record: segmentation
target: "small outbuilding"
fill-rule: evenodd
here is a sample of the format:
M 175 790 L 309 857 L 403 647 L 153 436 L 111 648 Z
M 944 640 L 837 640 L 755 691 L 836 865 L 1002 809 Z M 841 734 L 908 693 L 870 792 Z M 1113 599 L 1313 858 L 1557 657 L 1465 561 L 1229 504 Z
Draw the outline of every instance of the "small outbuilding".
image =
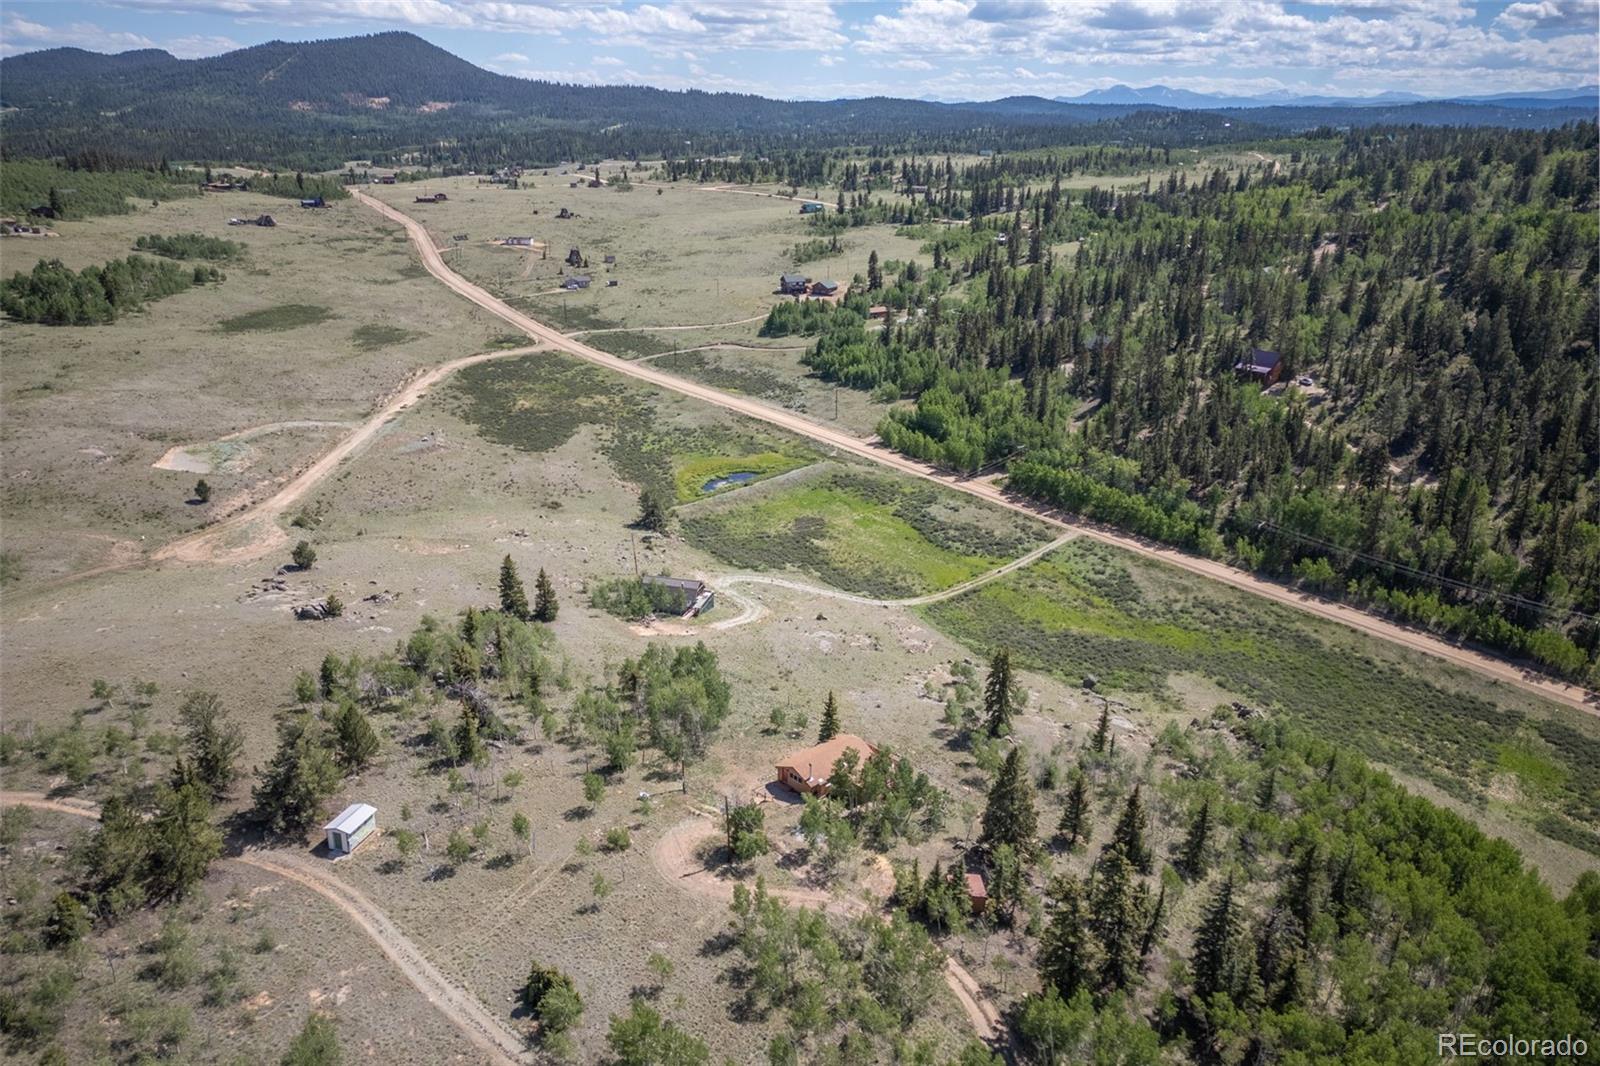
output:
M 305 208 L 324 208 L 328 206 L 322 196 L 312 198 L 299 200 L 300 207 Z
M 790 754 L 776 764 L 777 783 L 797 793 L 825 796 L 834 764 L 849 750 L 856 752 L 863 763 L 878 751 L 877 747 L 857 736 L 850 734 L 838 734 L 827 741 Z
M 335 855 L 343 855 L 351 853 L 366 839 L 376 831 L 376 808 L 366 803 L 355 803 L 347 807 L 333 820 L 324 826 L 329 853 Z
M 810 201 L 802 204 L 799 209 L 799 213 L 803 215 L 819 213 L 825 209 L 825 205 L 820 202 Z
M 981 915 L 986 911 L 988 902 L 986 884 L 982 874 L 975 872 L 968 872 L 965 876 L 965 886 L 972 915 Z
M 882 304 L 869 306 L 868 315 L 869 319 L 874 320 L 883 320 L 887 319 L 888 313 L 888 307 Z
M 839 290 L 839 284 L 831 280 L 821 280 L 814 283 L 811 287 L 811 294 L 815 296 L 830 297 L 836 294 Z
M 1284 368 L 1282 357 L 1277 352 L 1253 348 L 1248 356 L 1242 359 L 1234 365 L 1234 370 L 1240 377 L 1251 378 L 1266 387 L 1276 383 L 1282 375 Z
M 573 275 L 566 278 L 563 282 L 562 288 L 569 290 L 585 289 L 589 287 L 592 279 L 588 276 L 584 275 Z

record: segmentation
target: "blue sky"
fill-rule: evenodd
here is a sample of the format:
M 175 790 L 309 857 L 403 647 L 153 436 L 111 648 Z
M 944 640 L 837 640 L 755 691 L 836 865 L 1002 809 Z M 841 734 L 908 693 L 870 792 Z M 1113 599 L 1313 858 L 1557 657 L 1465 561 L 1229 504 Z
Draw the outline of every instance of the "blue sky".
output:
M 1367 95 L 1391 89 L 1438 95 L 1530 90 L 1595 83 L 1600 57 L 1600 0 L 1521 0 L 1474 4 L 1463 0 L 1307 0 L 875 0 L 864 2 L 757 0 L 593 0 L 581 4 L 548 0 L 6 0 L 0 10 L 0 51 L 7 55 L 66 44 L 105 52 L 158 46 L 183 57 L 203 56 L 276 39 L 301 40 L 407 29 L 475 63 L 506 74 L 563 81 L 742 91 L 791 99 L 881 94 L 939 99 L 987 99 L 1018 93 L 1059 96 L 1120 83 L 1243 93 L 1283 91 Z

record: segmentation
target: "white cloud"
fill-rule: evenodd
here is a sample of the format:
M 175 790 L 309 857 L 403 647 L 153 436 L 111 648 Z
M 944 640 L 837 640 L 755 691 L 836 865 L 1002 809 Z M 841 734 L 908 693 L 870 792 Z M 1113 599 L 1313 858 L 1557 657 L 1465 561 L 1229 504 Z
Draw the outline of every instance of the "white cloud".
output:
M 597 66 L 626 66 L 625 61 L 615 56 L 603 55 L 592 57 L 589 64 Z
M 736 0 L 669 0 L 657 3 L 569 3 L 561 0 L 325 0 L 117 0 L 118 5 L 159 12 L 221 15 L 245 21 L 308 26 L 344 22 L 550 35 L 584 31 L 611 45 L 665 49 L 819 51 L 849 43 L 830 1 L 801 4 L 740 2 Z
M 73 47 L 108 53 L 156 47 L 155 41 L 131 32 L 107 30 L 94 23 L 80 22 L 54 27 L 26 19 L 12 12 L 0 22 L 0 54 L 54 47 Z
M 513 52 L 507 52 L 496 55 L 491 58 L 490 62 L 500 64 L 526 64 L 530 61 L 528 56 L 521 53 Z
M 242 44 L 226 36 L 190 35 L 167 40 L 163 47 L 176 57 L 186 59 L 217 55 L 240 49 Z

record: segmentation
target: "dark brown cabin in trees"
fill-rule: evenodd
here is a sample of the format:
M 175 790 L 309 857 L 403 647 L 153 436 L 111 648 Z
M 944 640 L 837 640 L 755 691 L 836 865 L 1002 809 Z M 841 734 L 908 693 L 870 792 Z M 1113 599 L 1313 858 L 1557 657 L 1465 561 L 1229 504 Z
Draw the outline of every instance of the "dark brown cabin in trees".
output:
M 1248 356 L 1235 364 L 1234 369 L 1239 376 L 1250 378 L 1267 387 L 1275 383 L 1281 378 L 1284 367 L 1282 358 L 1279 353 L 1257 348 L 1253 348 Z

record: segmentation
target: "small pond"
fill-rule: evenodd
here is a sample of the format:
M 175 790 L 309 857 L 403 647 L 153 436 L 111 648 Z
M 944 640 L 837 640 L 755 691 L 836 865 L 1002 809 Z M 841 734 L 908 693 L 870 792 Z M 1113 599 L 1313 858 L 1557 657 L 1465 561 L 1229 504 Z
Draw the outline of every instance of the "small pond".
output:
M 722 477 L 714 478 L 705 482 L 702 487 L 702 492 L 710 493 L 724 488 L 749 482 L 761 476 L 755 472 L 742 471 L 728 474 Z

